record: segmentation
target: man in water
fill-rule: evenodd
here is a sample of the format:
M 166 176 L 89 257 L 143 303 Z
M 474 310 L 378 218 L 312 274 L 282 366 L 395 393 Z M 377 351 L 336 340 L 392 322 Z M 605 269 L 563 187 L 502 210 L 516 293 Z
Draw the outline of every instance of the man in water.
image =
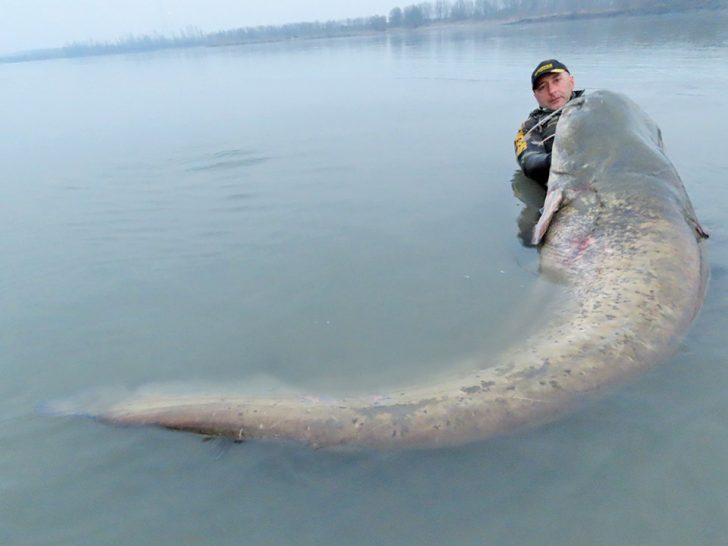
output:
M 554 59 L 548 59 L 538 64 L 531 74 L 532 89 L 539 107 L 531 112 L 518 131 L 514 143 L 517 160 L 524 174 L 539 183 L 546 185 L 551 164 L 551 155 L 556 126 L 563 106 L 572 99 L 583 94 L 583 90 L 574 91 L 575 80 L 565 65 Z

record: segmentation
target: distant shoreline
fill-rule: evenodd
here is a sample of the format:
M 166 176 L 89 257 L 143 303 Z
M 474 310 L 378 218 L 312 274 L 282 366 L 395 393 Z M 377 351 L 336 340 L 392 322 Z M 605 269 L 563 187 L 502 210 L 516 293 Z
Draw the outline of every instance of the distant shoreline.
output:
M 413 28 L 404 28 L 400 27 L 377 31 L 354 31 L 333 36 L 309 36 L 290 39 L 275 39 L 252 41 L 244 41 L 210 44 L 204 47 L 232 47 L 268 43 L 281 43 L 291 41 L 347 38 L 391 34 L 403 34 L 415 32 L 425 32 L 435 30 L 442 30 L 477 27 L 489 27 L 493 28 L 502 26 L 523 25 L 579 20 L 604 19 L 676 14 L 691 12 L 712 11 L 728 11 L 728 6 L 723 5 L 677 8 L 651 8 L 572 12 L 553 14 L 547 14 L 527 17 L 450 21 L 436 21 Z
M 511 21 L 503 22 L 503 24 L 509 25 L 528 24 L 576 20 L 583 20 L 609 18 L 675 14 L 690 12 L 705 11 L 724 11 L 727 9 L 725 5 L 717 5 L 715 6 L 705 6 L 673 8 L 664 7 L 591 11 L 550 14 L 519 18 Z
M 295 35 L 280 37 L 273 36 L 238 40 L 232 39 L 228 41 L 221 37 L 224 33 L 242 29 L 200 35 L 185 42 L 178 42 L 164 37 L 157 43 L 146 42 L 140 38 L 137 42 L 89 44 L 77 44 L 56 48 L 50 48 L 0 55 L 0 64 L 17 63 L 35 61 L 151 52 L 172 49 L 190 49 L 198 47 L 237 47 L 243 45 L 282 43 L 296 41 L 347 38 L 368 36 L 405 34 L 415 32 L 477 27 L 486 27 L 495 28 L 501 26 L 519 25 L 600 19 L 612 19 L 658 15 L 664 15 L 706 11 L 728 12 L 728 1 L 718 0 L 712 4 L 693 7 L 661 7 L 556 13 L 522 17 L 499 17 L 480 19 L 468 19 L 456 21 L 433 21 L 413 27 L 402 26 L 379 29 L 368 29 L 339 27 L 332 31 L 302 35 Z

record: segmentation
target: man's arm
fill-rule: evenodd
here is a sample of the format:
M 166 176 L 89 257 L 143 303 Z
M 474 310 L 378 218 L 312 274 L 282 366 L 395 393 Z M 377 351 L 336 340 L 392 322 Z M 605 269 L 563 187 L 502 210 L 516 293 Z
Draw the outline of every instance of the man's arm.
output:
M 528 122 L 523 124 L 517 133 L 514 143 L 517 160 L 522 170 L 526 176 L 546 186 L 548 178 L 551 164 L 551 153 L 547 151 L 543 143 L 540 139 L 540 135 L 534 132 L 528 133 Z

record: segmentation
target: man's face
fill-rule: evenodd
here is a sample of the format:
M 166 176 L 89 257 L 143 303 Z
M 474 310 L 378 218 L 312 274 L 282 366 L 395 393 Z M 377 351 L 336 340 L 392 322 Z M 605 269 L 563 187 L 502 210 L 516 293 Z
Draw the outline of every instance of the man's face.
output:
M 567 72 L 561 72 L 546 74 L 538 79 L 534 90 L 534 94 L 539 106 L 553 110 L 560 108 L 566 104 L 571 97 L 575 84 L 573 76 Z

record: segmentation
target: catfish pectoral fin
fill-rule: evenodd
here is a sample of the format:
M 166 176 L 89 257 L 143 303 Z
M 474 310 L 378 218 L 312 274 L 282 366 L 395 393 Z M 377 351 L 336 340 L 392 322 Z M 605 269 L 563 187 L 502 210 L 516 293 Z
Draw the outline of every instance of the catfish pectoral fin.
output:
M 552 220 L 556 212 L 560 207 L 563 201 L 563 191 L 560 189 L 557 189 L 548 191 L 544 204 L 543 212 L 539 220 L 534 228 L 532 243 L 537 246 L 542 240 L 545 235 Z

